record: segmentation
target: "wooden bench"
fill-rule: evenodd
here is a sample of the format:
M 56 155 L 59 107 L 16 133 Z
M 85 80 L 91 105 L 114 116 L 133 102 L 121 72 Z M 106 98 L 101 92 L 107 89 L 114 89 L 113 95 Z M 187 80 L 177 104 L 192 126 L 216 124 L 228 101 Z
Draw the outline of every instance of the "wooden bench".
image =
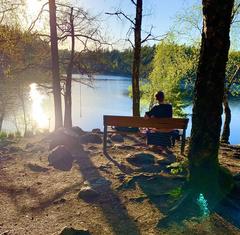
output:
M 185 146 L 186 131 L 189 119 L 177 118 L 153 118 L 147 119 L 142 117 L 122 116 L 116 116 L 105 115 L 103 116 L 104 130 L 103 151 L 102 152 L 107 153 L 107 142 L 108 126 L 121 127 L 129 127 L 150 128 L 155 128 L 164 130 L 165 129 L 182 129 L 183 131 L 182 135 L 181 136 L 181 154 L 185 153 L 184 152 Z

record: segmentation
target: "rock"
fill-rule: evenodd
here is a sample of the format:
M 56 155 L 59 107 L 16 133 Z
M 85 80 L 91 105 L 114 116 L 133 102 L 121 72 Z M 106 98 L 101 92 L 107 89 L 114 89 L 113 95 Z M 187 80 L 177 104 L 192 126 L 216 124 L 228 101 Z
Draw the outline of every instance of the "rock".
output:
M 81 129 L 80 127 L 76 126 L 72 127 L 71 130 L 75 132 L 78 136 L 81 136 L 85 134 L 86 132 Z
M 48 157 L 49 164 L 53 166 L 55 168 L 60 170 L 67 171 L 71 170 L 73 161 L 73 158 L 70 152 L 63 146 L 57 146 L 56 148 L 52 150 Z
M 88 150 L 93 151 L 97 151 L 98 149 L 98 147 L 94 146 L 90 146 L 88 149 Z
M 99 188 L 97 187 L 104 188 L 102 187 L 107 186 L 111 185 L 111 181 L 108 180 L 104 178 L 96 178 L 98 179 L 94 179 L 90 180 L 91 186 L 94 188 Z
M 155 159 L 154 155 L 146 153 L 136 153 L 138 154 L 134 154 L 127 157 L 126 159 L 130 164 L 139 166 L 142 165 L 151 165 L 155 163 Z
M 26 144 L 25 149 L 28 149 L 33 147 L 35 145 L 31 143 L 27 143 L 29 144 Z
M 81 164 L 81 161 L 84 157 L 85 158 L 89 156 L 89 151 L 86 151 L 83 150 L 79 151 L 77 153 L 73 154 L 73 158 L 79 163 L 77 164 Z
M 59 235 L 91 235 L 89 231 L 84 229 L 80 229 L 80 230 L 72 228 L 73 227 L 65 227 L 61 232 Z
M 169 194 L 172 190 L 183 186 L 185 179 L 181 178 L 169 178 L 171 177 L 157 175 L 153 176 L 143 175 L 138 175 L 140 176 L 135 176 L 132 178 L 133 182 L 137 183 L 145 195 L 150 196 L 161 196 L 167 199 L 169 198 Z
M 35 172 L 45 172 L 49 170 L 48 168 L 43 167 L 36 164 L 28 163 L 26 166 L 31 170 Z
M 175 162 L 171 163 L 168 167 L 169 168 L 177 168 L 182 167 L 182 162 Z
M 173 163 L 173 161 L 170 161 L 172 160 L 165 158 L 167 159 L 163 159 L 157 160 L 157 163 L 160 165 L 169 165 Z
M 79 136 L 77 133 L 70 129 L 69 130 L 61 128 L 51 134 L 50 137 L 51 140 L 49 149 L 51 150 L 60 145 L 64 145 L 68 150 L 79 149 L 79 148 L 83 149 L 79 142 Z
M 80 137 L 80 142 L 84 144 L 92 143 L 95 144 L 102 144 L 102 140 L 101 136 L 97 135 L 99 134 L 91 133 L 87 133 L 89 134 L 86 134 Z
M 95 190 L 89 186 L 83 186 L 79 192 L 78 194 L 78 198 L 82 199 L 87 202 L 90 202 L 95 200 L 99 195 L 99 193 Z
M 119 149 L 126 150 L 130 151 L 128 150 L 135 150 L 135 147 L 130 145 L 118 144 L 113 145 Z
M 2 139 L 1 141 L 0 139 L 0 148 L 8 146 L 10 144 L 12 144 L 16 142 L 11 140 L 6 139 Z
M 9 153 L 12 153 L 21 151 L 23 150 L 19 147 L 14 146 L 10 146 L 7 148 Z
M 114 134 L 111 136 L 111 140 L 117 142 L 124 142 L 124 139 L 122 135 L 118 134 Z
M 31 150 L 31 152 L 36 153 L 41 152 L 39 153 L 43 153 L 45 150 L 45 148 L 43 146 L 39 145 L 34 145 Z
M 66 199 L 64 198 L 60 198 L 62 199 L 56 200 L 52 203 L 56 205 L 58 204 L 62 204 L 66 202 Z
M 93 130 L 92 128 L 92 133 L 101 133 L 101 130 L 98 128 L 94 128 Z

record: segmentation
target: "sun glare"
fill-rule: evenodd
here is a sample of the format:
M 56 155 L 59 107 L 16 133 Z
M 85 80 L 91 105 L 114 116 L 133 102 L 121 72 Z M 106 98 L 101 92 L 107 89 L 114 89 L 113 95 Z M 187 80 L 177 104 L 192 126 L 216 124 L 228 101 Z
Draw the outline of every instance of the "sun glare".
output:
M 38 90 L 37 88 L 37 84 L 34 83 L 30 85 L 30 96 L 32 103 L 32 117 L 33 119 L 36 123 L 37 127 L 41 129 L 45 129 L 48 128 L 48 119 L 43 110 L 42 105 L 42 104 L 44 97 Z
M 28 14 L 31 18 L 35 18 L 38 14 L 40 11 L 43 4 L 41 0 L 40 1 L 38 0 L 27 0 L 27 12 Z
M 27 20 L 27 24 L 30 24 L 37 19 L 38 16 L 45 1 L 39 0 L 26 0 L 26 11 L 27 15 L 26 20 Z M 44 29 L 44 21 L 42 17 L 40 17 L 35 23 L 35 28 L 39 29 L 37 30 Z

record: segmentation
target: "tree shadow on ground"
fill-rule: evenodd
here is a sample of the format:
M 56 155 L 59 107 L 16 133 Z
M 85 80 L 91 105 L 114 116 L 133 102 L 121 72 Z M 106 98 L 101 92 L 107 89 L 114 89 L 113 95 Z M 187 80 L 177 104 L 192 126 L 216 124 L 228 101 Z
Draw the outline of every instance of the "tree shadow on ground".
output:
M 225 197 L 218 205 L 215 209 L 216 212 L 225 219 L 238 228 L 240 228 L 240 182 L 238 182 L 234 187 L 230 194 Z
M 140 202 L 146 199 L 151 203 L 158 208 L 160 212 L 164 214 L 164 218 L 159 221 L 158 228 L 167 228 L 174 224 L 184 225 L 185 220 L 194 219 L 200 221 L 204 218 L 203 208 L 200 206 L 198 201 L 199 195 L 193 195 L 187 185 L 186 171 L 182 171 L 180 175 L 172 175 L 166 166 L 156 167 L 147 166 L 134 171 L 140 174 L 131 174 L 132 177 L 123 183 L 119 188 L 119 190 L 129 189 L 133 189 L 137 186 L 141 188 L 142 192 L 147 196 L 135 199 Z M 239 228 L 240 228 L 240 187 L 235 187 L 231 193 L 214 208 L 211 212 L 216 213 L 232 224 Z M 173 153 L 166 153 L 165 158 L 170 154 L 171 158 L 175 158 Z
M 110 185 L 110 182 L 101 175 L 96 167 L 90 159 L 88 155 L 78 155 L 80 156 L 75 156 L 77 160 L 78 165 L 83 178 L 87 181 L 90 186 L 100 194 L 98 198 L 94 201 L 92 203 L 97 206 L 101 209 L 107 221 L 112 228 L 115 234 L 119 235 L 126 234 L 136 235 L 140 234 L 139 229 L 136 224 L 133 220 L 128 214 L 127 210 L 121 201 L 116 192 L 114 192 Z M 96 181 L 101 182 L 99 186 L 100 187 L 96 187 Z
M 22 211 L 26 212 L 30 212 L 37 213 L 42 210 L 50 206 L 59 199 L 61 199 L 66 193 L 66 192 L 70 191 L 79 187 L 81 183 L 78 182 L 57 192 L 52 196 L 47 198 L 42 198 L 42 194 L 37 190 L 33 188 L 27 187 L 21 186 L 23 187 L 12 185 L 0 184 L 0 193 L 4 193 L 7 194 L 8 198 L 10 198 L 14 205 L 17 210 L 17 211 L 22 212 Z M 33 199 L 34 199 L 34 204 L 38 203 L 36 204 L 38 205 L 32 205 L 32 206 L 25 204 L 24 205 L 21 199 L 21 198 L 27 196 Z

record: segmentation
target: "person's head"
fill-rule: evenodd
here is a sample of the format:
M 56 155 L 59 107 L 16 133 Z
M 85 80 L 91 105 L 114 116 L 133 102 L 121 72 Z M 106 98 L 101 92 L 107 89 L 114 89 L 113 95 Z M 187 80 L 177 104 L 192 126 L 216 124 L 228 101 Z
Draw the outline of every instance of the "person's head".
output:
M 157 92 L 155 96 L 156 100 L 160 103 L 164 102 L 164 93 L 162 91 L 158 91 L 160 92 Z

